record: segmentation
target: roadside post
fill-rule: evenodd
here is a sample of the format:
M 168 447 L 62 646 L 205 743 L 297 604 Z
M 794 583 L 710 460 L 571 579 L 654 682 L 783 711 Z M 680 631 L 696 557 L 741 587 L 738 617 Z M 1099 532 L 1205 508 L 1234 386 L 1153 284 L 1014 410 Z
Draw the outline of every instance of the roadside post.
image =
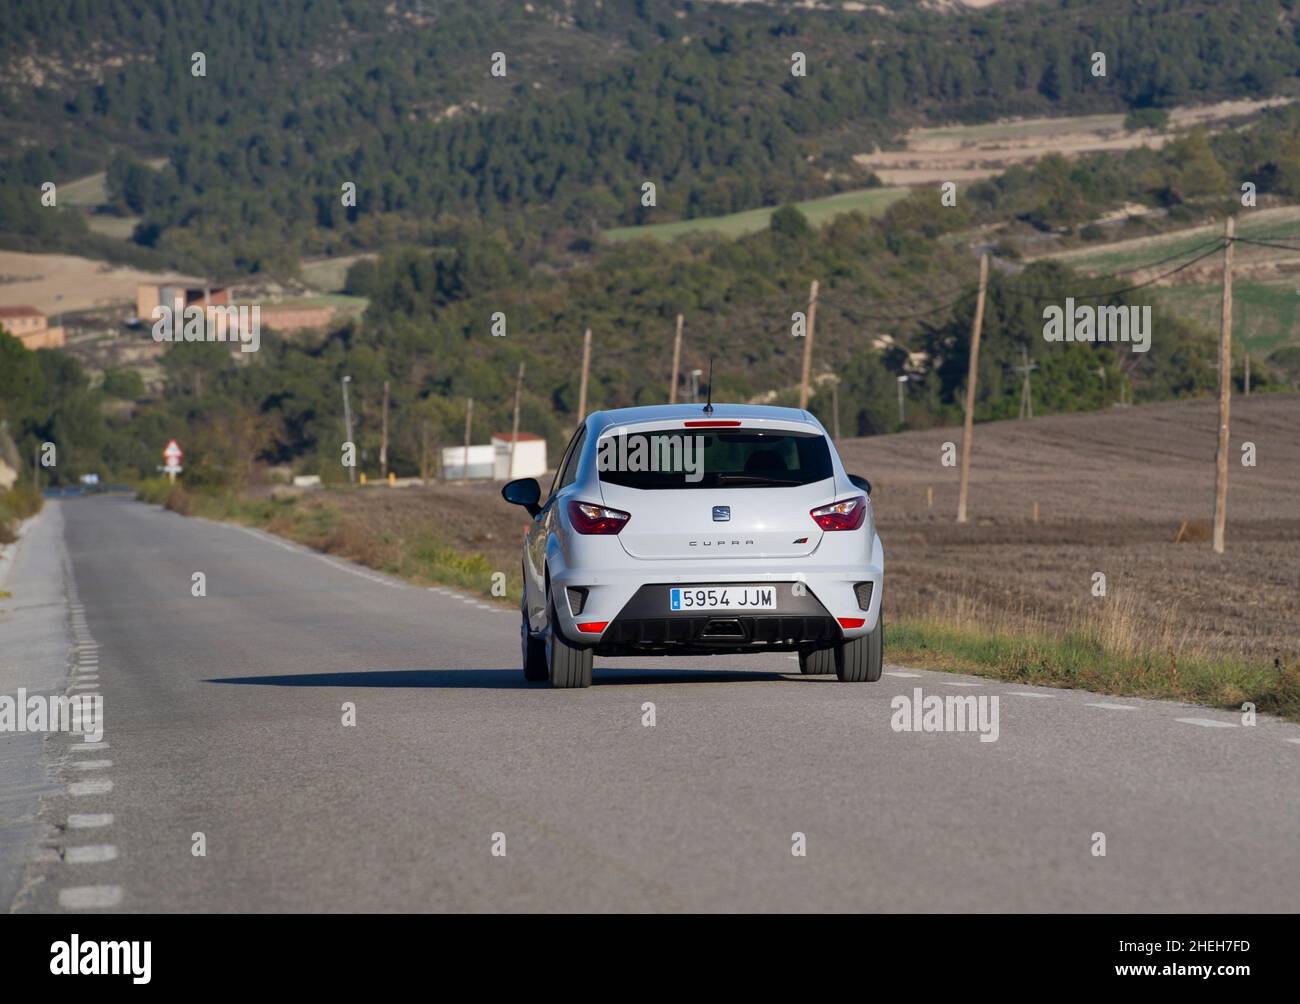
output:
M 168 476 L 171 483 L 175 483 L 176 475 L 182 471 L 181 460 L 183 456 L 183 451 L 175 439 L 171 439 L 163 450 L 164 466 L 164 471 Z

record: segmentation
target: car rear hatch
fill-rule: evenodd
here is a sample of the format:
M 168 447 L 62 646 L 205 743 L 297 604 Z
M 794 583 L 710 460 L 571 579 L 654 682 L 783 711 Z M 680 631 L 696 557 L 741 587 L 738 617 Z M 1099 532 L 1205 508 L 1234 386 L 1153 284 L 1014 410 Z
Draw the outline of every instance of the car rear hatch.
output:
M 769 420 L 733 420 L 692 420 L 608 429 L 602 433 L 597 456 L 603 503 L 632 515 L 618 539 L 629 556 L 650 560 L 740 560 L 811 555 L 823 534 L 808 512 L 833 496 L 835 489 L 830 446 L 816 427 Z

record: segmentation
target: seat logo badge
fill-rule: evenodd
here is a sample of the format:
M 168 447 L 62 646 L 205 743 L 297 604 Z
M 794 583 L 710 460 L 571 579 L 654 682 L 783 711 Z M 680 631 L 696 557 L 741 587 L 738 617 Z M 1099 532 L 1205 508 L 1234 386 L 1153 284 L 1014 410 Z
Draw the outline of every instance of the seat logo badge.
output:
M 712 506 L 712 517 L 714 522 L 720 522 L 729 521 L 731 516 L 731 511 L 729 506 Z

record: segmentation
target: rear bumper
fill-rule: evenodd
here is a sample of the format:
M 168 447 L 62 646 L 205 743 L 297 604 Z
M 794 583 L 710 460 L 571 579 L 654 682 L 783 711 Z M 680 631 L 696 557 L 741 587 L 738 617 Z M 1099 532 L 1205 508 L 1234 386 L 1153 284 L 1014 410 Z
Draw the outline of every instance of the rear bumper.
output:
M 842 639 L 843 632 L 835 618 L 803 584 L 787 583 L 735 583 L 741 585 L 767 586 L 776 592 L 776 609 L 759 611 L 723 610 L 691 613 L 675 612 L 669 608 L 669 592 L 676 583 L 653 583 L 642 586 L 601 634 L 596 652 L 605 655 L 664 652 L 683 654 L 709 654 L 755 650 L 796 650 L 801 647 L 824 647 Z
M 682 654 L 783 650 L 826 646 L 836 641 L 865 635 L 874 629 L 879 618 L 885 559 L 878 536 L 873 536 L 870 561 L 816 564 L 805 559 L 767 559 L 756 570 L 754 562 L 698 563 L 638 562 L 632 567 L 566 567 L 558 550 L 551 554 L 551 584 L 559 626 L 566 637 L 606 655 L 670 651 Z M 776 586 L 778 607 L 771 611 L 684 613 L 669 610 L 669 591 L 673 586 L 741 584 Z M 728 636 L 714 621 L 737 621 Z M 580 605 L 571 603 L 570 588 L 579 589 Z M 648 565 L 658 565 L 650 582 Z M 863 607 L 863 594 L 871 594 Z

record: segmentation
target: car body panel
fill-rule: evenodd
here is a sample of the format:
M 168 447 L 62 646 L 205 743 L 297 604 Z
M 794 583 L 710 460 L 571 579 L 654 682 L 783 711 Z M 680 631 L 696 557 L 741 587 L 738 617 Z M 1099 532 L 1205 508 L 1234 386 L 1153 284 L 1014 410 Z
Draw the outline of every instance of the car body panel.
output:
M 869 498 L 850 481 L 831 443 L 832 477 L 806 485 L 771 487 L 732 486 L 675 490 L 633 488 L 602 482 L 596 456 L 605 435 L 679 429 L 686 435 L 696 430 L 685 422 L 738 420 L 748 427 L 826 435 L 824 427 L 807 411 L 759 406 L 718 404 L 708 416 L 699 405 L 660 406 L 593 413 L 574 435 L 526 535 L 523 551 L 524 605 L 532 632 L 547 630 L 547 588 L 553 596 L 558 628 L 565 637 L 602 650 L 602 639 L 643 587 L 698 584 L 781 583 L 806 591 L 833 619 L 841 640 L 861 636 L 873 631 L 879 618 L 885 559 Z M 631 513 L 621 533 L 604 535 L 580 534 L 573 529 L 566 509 L 573 500 L 603 505 Z M 851 497 L 863 497 L 868 511 L 859 530 L 826 532 L 809 515 L 810 510 Z M 708 652 L 752 651 L 758 643 L 748 638 L 708 644 Z M 586 591 L 580 617 L 569 606 L 569 586 Z M 871 583 L 869 607 L 861 609 L 857 586 Z M 751 635 L 770 633 L 771 625 L 750 623 Z M 714 520 L 714 506 L 729 507 L 728 520 Z M 583 632 L 578 624 L 606 623 L 603 631 Z M 794 647 L 781 639 L 765 648 Z

